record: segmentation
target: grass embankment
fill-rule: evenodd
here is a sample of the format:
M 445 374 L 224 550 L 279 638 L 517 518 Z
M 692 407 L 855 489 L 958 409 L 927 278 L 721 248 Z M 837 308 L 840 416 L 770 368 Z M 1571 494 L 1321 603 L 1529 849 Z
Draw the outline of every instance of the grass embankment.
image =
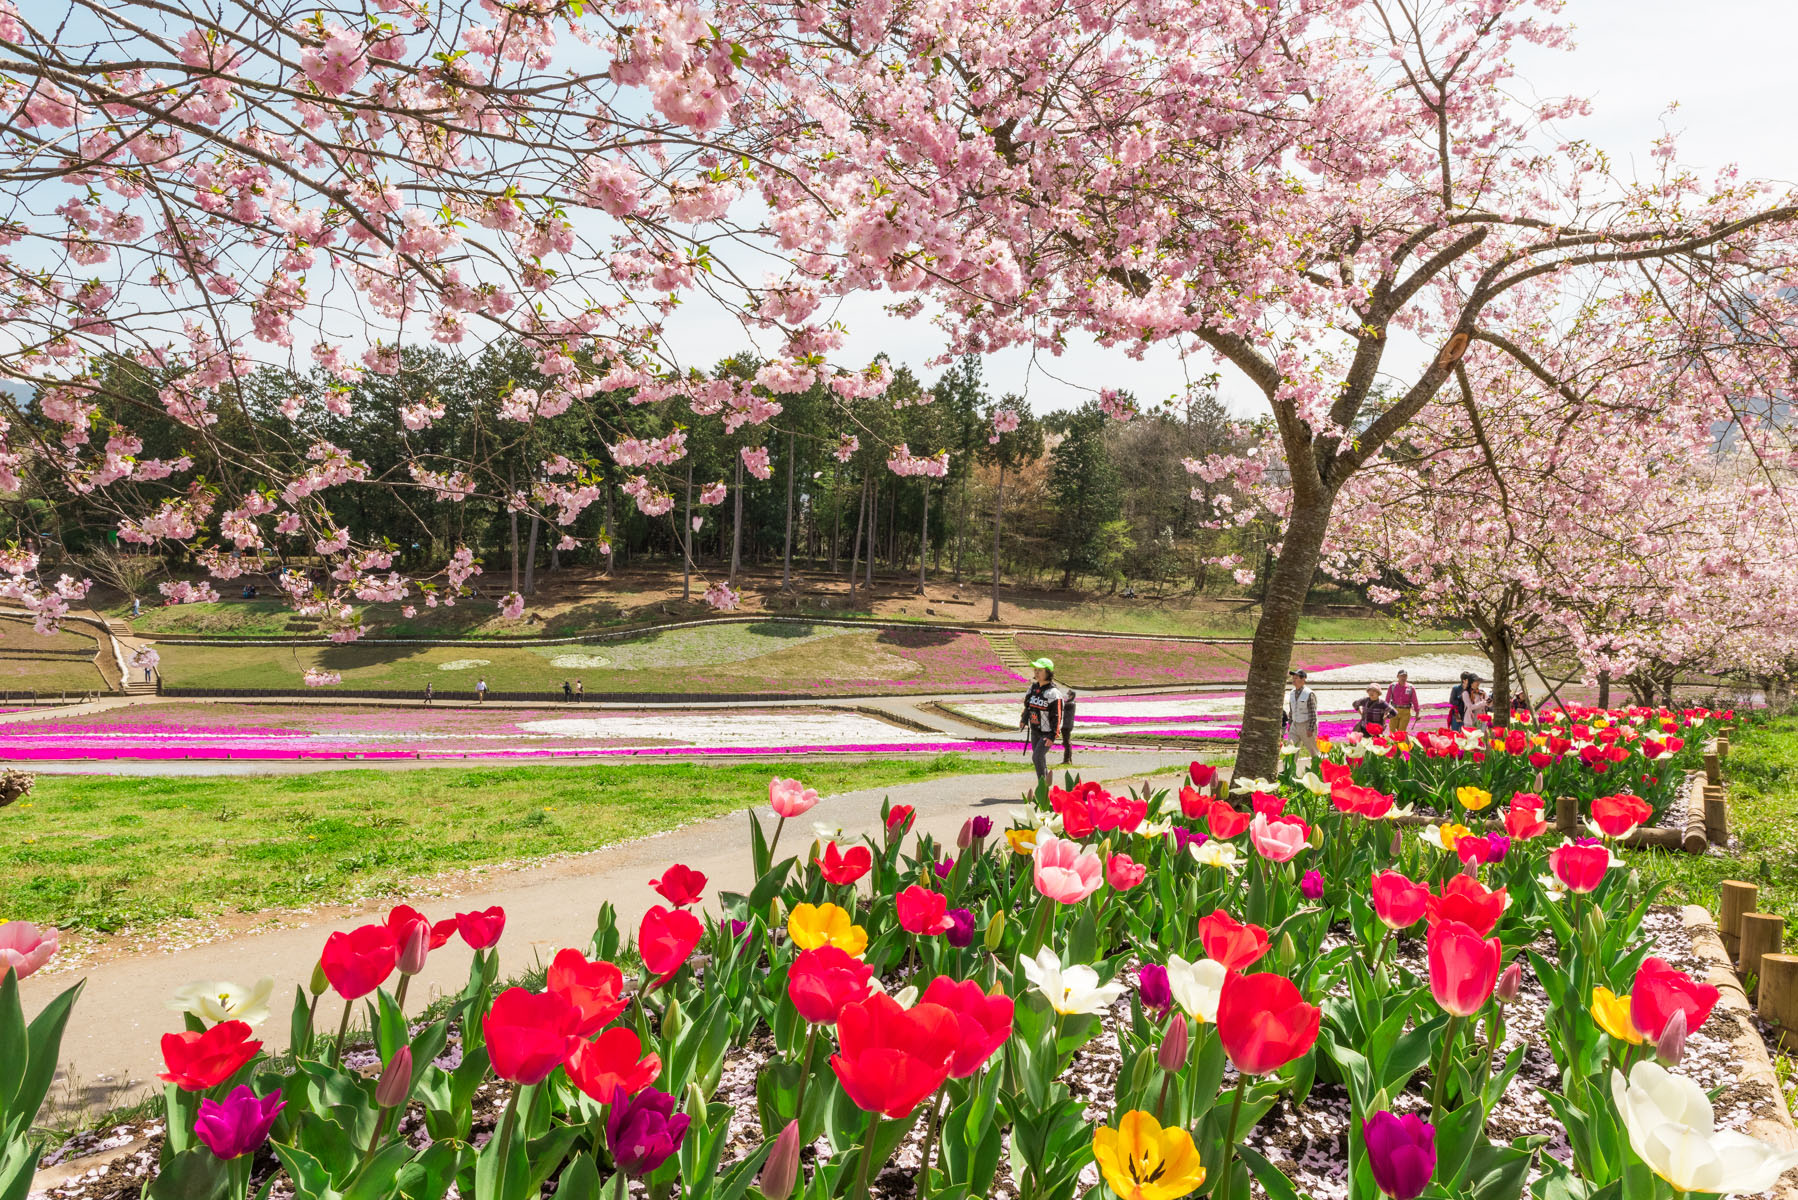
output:
M 185 917 L 347 901 L 431 873 L 595 848 L 761 803 L 772 768 L 765 764 L 621 764 L 600 766 L 530 765 L 490 769 L 359 770 L 298 775 L 150 778 L 39 776 L 33 793 L 0 814 L 0 916 L 103 931 Z M 824 760 L 780 764 L 826 794 L 1002 769 L 1008 765 L 952 754 L 932 758 L 853 763 Z
M 1718 907 L 1717 884 L 1730 878 L 1759 884 L 1758 910 L 1785 917 L 1788 949 L 1798 937 L 1798 714 L 1745 725 L 1733 734 L 1725 769 L 1733 841 L 1730 853 L 1697 855 L 1671 852 L 1644 853 L 1659 877 L 1668 883 L 1668 900 L 1703 905 L 1715 915 Z
M 87 627 L 73 625 L 48 636 L 38 634 L 29 622 L 0 619 L 0 692 L 33 691 L 43 693 L 105 691 L 109 686 L 93 660 L 99 646 L 96 638 L 78 631 Z

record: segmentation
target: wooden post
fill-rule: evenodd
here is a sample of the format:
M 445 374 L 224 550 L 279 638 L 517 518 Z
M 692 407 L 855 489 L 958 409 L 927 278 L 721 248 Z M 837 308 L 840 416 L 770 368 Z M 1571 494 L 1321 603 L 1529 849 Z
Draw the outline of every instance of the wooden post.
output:
M 1559 796 L 1556 801 L 1556 828 L 1561 833 L 1571 835 L 1577 832 L 1579 804 L 1577 798 L 1569 796 Z
M 1730 748 L 1730 742 L 1728 736 L 1720 733 L 1716 739 L 1716 752 L 1720 762 L 1727 759 Z
M 1720 790 L 1714 793 L 1707 791 L 1704 801 L 1704 818 L 1707 835 L 1712 844 L 1721 846 L 1726 845 L 1729 839 L 1727 800 Z
M 1783 952 L 1784 918 L 1774 914 L 1748 913 L 1743 916 L 1739 968 L 1739 972 L 1749 997 L 1757 1003 L 1763 956 L 1770 954 L 1777 954 Z
M 1786 1050 L 1798 1049 L 1798 955 L 1774 953 L 1764 955 L 1761 960 L 1760 997 L 1759 1010 L 1777 1029 L 1781 1044 Z
M 1703 753 L 1703 764 L 1707 785 L 1717 786 L 1721 784 L 1720 761 L 1714 744 Z
M 1754 911 L 1758 897 L 1758 885 L 1744 881 L 1726 880 L 1719 883 L 1719 929 L 1726 949 L 1733 959 L 1738 954 L 1743 916 Z

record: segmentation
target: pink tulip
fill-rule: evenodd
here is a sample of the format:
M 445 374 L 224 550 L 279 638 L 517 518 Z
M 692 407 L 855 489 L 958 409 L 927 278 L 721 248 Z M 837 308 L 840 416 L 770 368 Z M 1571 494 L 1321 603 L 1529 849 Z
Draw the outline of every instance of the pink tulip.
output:
M 1093 894 L 1103 881 L 1104 871 L 1099 855 L 1091 850 L 1082 852 L 1080 844 L 1045 833 L 1038 841 L 1034 854 L 1034 877 L 1036 889 L 1046 897 L 1062 904 L 1078 903 Z
M 1256 851 L 1264 858 L 1270 861 L 1282 863 L 1290 860 L 1308 845 L 1307 831 L 1302 824 L 1271 820 L 1266 814 L 1257 812 L 1250 825 L 1250 839 Z
M 805 787 L 799 780 L 774 777 L 769 783 L 769 800 L 775 814 L 784 819 L 795 818 L 810 810 L 820 799 L 816 790 Z
M 59 951 L 58 931 L 53 927 L 43 929 L 28 921 L 0 922 L 0 974 L 10 967 L 21 981 L 43 966 Z

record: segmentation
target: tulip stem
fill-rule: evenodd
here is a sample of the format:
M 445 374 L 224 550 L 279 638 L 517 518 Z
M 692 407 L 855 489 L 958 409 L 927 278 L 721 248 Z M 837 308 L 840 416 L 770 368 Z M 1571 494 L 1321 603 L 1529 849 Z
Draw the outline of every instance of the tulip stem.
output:
M 797 1091 L 794 1116 L 794 1120 L 801 1120 L 803 1111 L 803 1102 L 809 1079 L 818 1026 L 813 1024 L 809 1029 L 801 1061 L 802 1072 Z
M 869 1185 L 876 1133 L 881 1121 L 881 1114 L 877 1111 L 870 1114 L 870 1122 L 864 1144 L 861 1161 L 859 1165 L 858 1182 L 856 1193 L 857 1200 L 865 1200 L 870 1196 Z
M 1447 1075 L 1453 1049 L 1458 1036 L 1463 1018 L 1457 1015 L 1451 1015 L 1445 1031 L 1443 1046 L 1432 1085 L 1431 1098 L 1431 1124 L 1441 1122 L 1446 1094 Z
M 1248 1076 L 1240 1073 L 1227 1122 L 1226 1136 L 1224 1140 L 1225 1156 L 1221 1188 L 1215 1200 L 1230 1200 L 1230 1196 L 1235 1156 L 1236 1132 Z
M 1489 1083 L 1493 1073 L 1496 1049 L 1503 1036 L 1503 1026 L 1502 1005 L 1495 1003 L 1487 1018 L 1486 1029 L 1487 1044 L 1485 1058 L 1483 1080 Z
M 336 1066 L 341 1062 L 342 1049 L 347 1033 L 353 1002 L 346 999 L 344 1005 L 344 1009 L 335 1041 L 331 1051 L 330 1065 Z
M 918 1200 L 926 1200 L 932 1153 L 934 1149 L 940 1121 L 942 1104 L 946 1093 L 947 1080 L 944 1081 L 931 1101 L 927 1116 L 927 1122 L 920 1167 L 916 1182 L 916 1193 Z
M 409 983 L 411 976 L 402 973 L 400 983 L 397 988 L 395 998 L 396 1007 L 403 1013 Z
M 507 1168 L 520 1094 L 524 1085 L 520 1084 L 513 1087 L 498 1130 L 497 1164 L 498 1178 L 501 1184 L 500 1191 L 502 1195 L 506 1193 L 505 1183 L 508 1173 Z
M 775 834 L 769 845 L 769 863 L 771 868 L 774 861 L 774 855 L 779 843 L 781 835 L 784 830 L 785 817 L 779 817 Z
M 377 1122 L 363 1156 L 362 1167 L 366 1168 L 368 1164 L 373 1158 L 381 1140 L 389 1109 L 382 1107 L 377 1111 Z
M 1158 1123 L 1163 1119 L 1166 1099 L 1173 1076 L 1172 1072 L 1163 1072 L 1164 1076 L 1156 1106 L 1155 1115 Z
M 310 1053 L 313 1032 L 320 995 L 315 993 L 311 998 L 309 1005 L 305 1029 L 300 1042 L 292 1048 L 296 1058 L 304 1056 Z
M 616 1176 L 617 1188 L 617 1196 L 618 1200 L 627 1200 L 628 1196 L 628 1179 L 623 1171 L 619 1171 Z

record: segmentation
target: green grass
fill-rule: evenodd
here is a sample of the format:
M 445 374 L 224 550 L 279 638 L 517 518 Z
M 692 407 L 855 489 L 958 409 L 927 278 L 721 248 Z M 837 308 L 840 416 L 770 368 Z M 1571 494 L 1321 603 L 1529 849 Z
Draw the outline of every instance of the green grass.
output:
M 771 768 L 765 764 L 526 765 L 487 769 L 359 770 L 298 775 L 159 778 L 41 776 L 29 797 L 0 812 L 0 916 L 103 931 L 224 912 L 339 902 L 380 892 L 420 875 L 558 853 L 584 851 L 763 802 Z M 826 760 L 781 765 L 826 794 L 1004 768 L 992 761 L 945 754 L 936 758 L 857 763 Z
M 1638 852 L 1631 856 L 1667 883 L 1669 901 L 1702 905 L 1715 914 L 1718 907 L 1717 884 L 1730 878 L 1759 884 L 1758 910 L 1785 916 L 1788 948 L 1798 933 L 1798 716 L 1789 715 L 1754 724 L 1739 722 L 1724 769 L 1729 793 L 1729 820 L 1735 842 L 1732 853 L 1697 855 L 1666 851 Z

